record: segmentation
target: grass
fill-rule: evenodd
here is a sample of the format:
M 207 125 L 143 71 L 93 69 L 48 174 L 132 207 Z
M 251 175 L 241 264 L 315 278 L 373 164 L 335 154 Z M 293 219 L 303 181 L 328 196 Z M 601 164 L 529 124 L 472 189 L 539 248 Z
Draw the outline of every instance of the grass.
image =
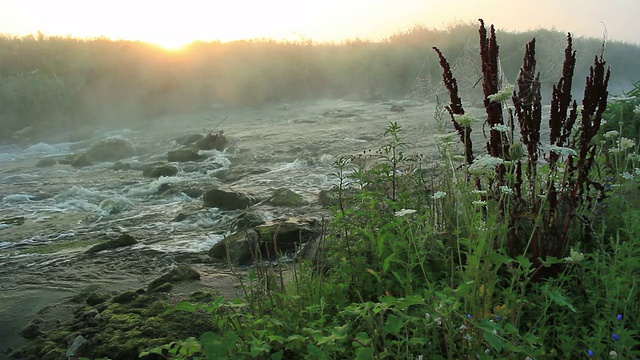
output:
M 419 156 L 411 155 L 411 145 L 402 140 L 402 128 L 391 122 L 384 134 L 389 142 L 376 153 L 382 163 L 374 169 L 362 169 L 348 156 L 336 160 L 337 198 L 333 221 L 317 246 L 317 255 L 288 269 L 258 262 L 244 285 L 245 298 L 229 302 L 221 298 L 209 304 L 181 303 L 173 311 L 207 312 L 212 320 L 211 330 L 198 339 L 192 338 L 147 350 L 141 354 L 177 359 L 259 358 L 264 359 L 478 359 L 639 358 L 639 292 L 634 279 L 640 270 L 640 251 L 636 243 L 640 230 L 638 149 L 634 139 L 603 134 L 602 122 L 614 121 L 606 111 L 609 74 L 603 56 L 596 57 L 580 108 L 570 95 L 574 58 L 572 39 L 568 37 L 562 75 L 551 97 L 551 139 L 540 139 L 541 99 L 535 60 L 535 40 L 527 44 L 521 76 L 513 87 L 498 82 L 496 34 L 481 25 L 480 32 L 487 142 L 479 152 L 469 140 L 473 120 L 464 111 L 457 89 L 457 84 L 443 51 L 438 51 L 451 102 L 436 113 L 441 161 L 437 168 L 423 171 Z M 638 112 L 628 111 L 618 122 L 638 120 Z M 293 274 L 286 283 L 281 279 L 287 274 Z

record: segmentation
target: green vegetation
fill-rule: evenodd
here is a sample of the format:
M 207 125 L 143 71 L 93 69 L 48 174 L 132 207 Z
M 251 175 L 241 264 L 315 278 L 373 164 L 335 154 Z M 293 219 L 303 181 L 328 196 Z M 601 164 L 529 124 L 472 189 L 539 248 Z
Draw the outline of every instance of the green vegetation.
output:
M 71 141 L 87 135 L 81 124 L 90 127 L 97 125 L 130 126 L 134 120 L 154 119 L 167 112 L 211 109 L 214 103 L 236 106 L 258 106 L 263 104 L 329 97 L 357 96 L 362 99 L 401 98 L 415 91 L 418 96 L 430 96 L 444 91 L 439 81 L 438 58 L 429 48 L 436 45 L 453 60 L 461 91 L 472 94 L 467 100 L 481 100 L 481 95 L 474 86 L 481 77 L 475 24 L 460 24 L 441 30 L 418 27 L 395 35 L 382 42 L 352 41 L 338 44 L 305 42 L 285 43 L 270 41 L 240 41 L 228 43 L 195 43 L 179 51 L 168 51 L 148 44 L 104 39 L 83 40 L 45 36 L 18 38 L 6 36 L 0 38 L 0 124 L 3 129 L 0 140 L 10 139 L 13 133 L 31 125 L 37 134 L 50 134 L 52 130 L 68 133 Z M 522 33 L 506 33 L 501 36 L 502 68 L 508 79 L 516 79 L 524 49 L 522 45 L 535 36 L 538 40 L 537 55 L 542 68 L 542 83 L 547 89 L 560 74 L 563 56 L 556 51 L 564 42 L 565 34 L 550 30 L 538 30 Z M 630 87 L 630 79 L 640 78 L 640 48 L 629 44 L 609 42 L 607 52 L 619 77 L 613 79 L 611 84 Z M 601 42 L 595 39 L 576 39 L 575 46 L 581 54 L 576 63 L 576 74 L 580 80 L 585 78 L 594 53 L 600 52 Z M 427 87 L 421 90 L 419 82 Z
M 527 44 L 522 69 L 514 86 L 500 82 L 496 35 L 481 26 L 480 36 L 487 142 L 480 156 L 469 136 L 476 119 L 465 115 L 455 78 L 441 48 L 437 50 L 451 102 L 437 112 L 438 127 L 446 130 L 445 119 L 450 118 L 455 132 L 437 134 L 442 161 L 436 169 L 422 169 L 420 159 L 402 139 L 402 128 L 391 122 L 385 132 L 388 142 L 376 154 L 382 163 L 374 169 L 360 169 L 350 156 L 336 160 L 337 203 L 328 233 L 315 244 L 318 250 L 311 260 L 298 262 L 290 268 L 258 262 L 244 285 L 245 297 L 234 301 L 182 302 L 171 311 L 208 315 L 211 327 L 198 339 L 194 337 L 141 351 L 140 356 L 185 359 L 263 358 L 267 359 L 471 359 L 639 358 L 640 351 L 638 314 L 640 310 L 639 293 L 634 279 L 640 269 L 640 251 L 635 242 L 640 232 L 638 149 L 634 139 L 604 134 L 603 121 L 622 123 L 639 120 L 637 112 L 606 112 L 610 74 L 601 55 L 595 58 L 581 107 L 572 99 L 571 92 L 576 56 L 569 36 L 560 79 L 552 92 L 549 142 L 541 137 L 542 112 L 535 39 Z M 615 100 L 616 105 L 636 104 L 637 97 Z

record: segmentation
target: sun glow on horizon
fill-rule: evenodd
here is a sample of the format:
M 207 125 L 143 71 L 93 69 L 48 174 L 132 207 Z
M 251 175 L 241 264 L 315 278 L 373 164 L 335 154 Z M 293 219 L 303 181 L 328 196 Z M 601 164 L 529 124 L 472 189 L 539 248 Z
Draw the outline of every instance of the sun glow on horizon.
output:
M 351 39 L 380 40 L 417 25 L 439 28 L 458 22 L 475 22 L 479 17 L 500 29 L 522 31 L 539 28 L 557 28 L 575 35 L 602 37 L 602 21 L 606 23 L 610 39 L 640 43 L 640 26 L 631 7 L 640 11 L 638 0 L 623 0 L 610 6 L 607 13 L 597 7 L 581 6 L 555 0 L 539 0 L 539 4 L 531 8 L 526 18 L 518 15 L 521 5 L 517 2 L 454 0 L 327 0 L 322 1 L 278 0 L 265 1 L 261 0 L 212 1 L 184 0 L 177 2 L 163 2 L 147 0 L 112 0 L 108 1 L 64 0 L 0 0 L 0 33 L 14 34 L 20 36 L 35 34 L 39 31 L 48 36 L 70 36 L 76 38 L 95 38 L 104 37 L 117 40 L 141 41 L 157 45 L 169 50 L 179 49 L 195 41 L 217 41 L 226 42 L 238 40 L 267 39 L 291 41 L 338 42 Z M 574 13 L 571 18 L 566 18 L 565 13 Z

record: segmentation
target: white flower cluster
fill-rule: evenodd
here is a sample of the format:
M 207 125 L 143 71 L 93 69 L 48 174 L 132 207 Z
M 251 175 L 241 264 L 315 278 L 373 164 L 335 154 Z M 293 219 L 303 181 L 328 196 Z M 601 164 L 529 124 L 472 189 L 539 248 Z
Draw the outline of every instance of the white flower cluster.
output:
M 395 216 L 398 217 L 403 217 L 407 215 L 412 214 L 417 212 L 417 210 L 411 209 L 401 209 L 401 210 L 394 213 Z
M 606 132 L 603 136 L 608 139 L 616 138 L 619 134 L 618 131 L 614 130 L 613 130 Z
M 633 114 L 640 115 L 640 104 L 636 106 L 633 111 L 635 113 Z
M 576 151 L 575 150 L 570 148 L 557 146 L 555 145 L 551 145 L 549 149 L 551 153 L 554 153 L 563 156 L 573 155 L 577 155 Z
M 454 121 L 464 127 L 468 127 L 477 122 L 479 121 L 476 118 L 469 116 L 465 114 L 455 114 L 454 117 Z
M 565 261 L 574 263 L 578 263 L 584 260 L 585 257 L 584 254 L 572 248 L 570 250 L 570 256 L 564 258 Z
M 438 134 L 434 135 L 434 138 L 438 141 L 442 143 L 447 143 L 451 142 L 455 139 L 458 134 L 459 133 L 453 132 L 449 132 L 451 133 Z
M 446 196 L 446 192 L 442 191 L 437 191 L 439 192 L 436 192 L 430 197 L 435 200 L 440 199 Z
M 504 88 L 497 93 L 495 94 L 489 95 L 488 98 L 491 102 L 502 102 L 507 100 L 511 98 L 513 94 L 514 90 L 514 86 L 511 84 L 507 84 Z
M 494 170 L 497 166 L 503 164 L 504 160 L 500 158 L 495 157 L 488 155 L 483 155 L 476 158 L 475 160 L 468 168 L 469 173 L 473 175 L 478 176 Z
M 509 127 L 507 125 L 501 124 L 495 124 L 491 129 L 499 132 L 504 133 L 509 131 Z
M 635 147 L 636 143 L 634 139 L 624 138 L 626 137 L 621 137 L 617 142 L 617 146 L 608 149 L 609 153 L 614 154 L 619 153 L 624 151 Z

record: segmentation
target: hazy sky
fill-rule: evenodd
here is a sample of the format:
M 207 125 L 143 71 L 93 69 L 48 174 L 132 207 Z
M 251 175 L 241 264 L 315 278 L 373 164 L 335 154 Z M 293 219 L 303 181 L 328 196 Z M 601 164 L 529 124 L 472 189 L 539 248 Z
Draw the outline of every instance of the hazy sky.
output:
M 219 0 L 192 0 L 155 1 L 142 0 L 0 0 L 0 32 L 18 35 L 31 34 L 39 30 L 48 35 L 70 35 L 76 37 L 90 37 L 105 36 L 116 39 L 143 40 L 172 48 L 197 40 L 229 40 L 253 38 L 267 38 L 297 40 L 306 38 L 321 41 L 337 41 L 359 37 L 363 39 L 380 39 L 417 24 L 438 28 L 458 22 L 475 21 L 480 18 L 502 30 L 525 30 L 551 27 L 580 36 L 602 37 L 605 23 L 610 39 L 640 44 L 640 0 L 610 0 L 606 1 L 586 0 L 513 0 L 509 1 L 485 0 Z

